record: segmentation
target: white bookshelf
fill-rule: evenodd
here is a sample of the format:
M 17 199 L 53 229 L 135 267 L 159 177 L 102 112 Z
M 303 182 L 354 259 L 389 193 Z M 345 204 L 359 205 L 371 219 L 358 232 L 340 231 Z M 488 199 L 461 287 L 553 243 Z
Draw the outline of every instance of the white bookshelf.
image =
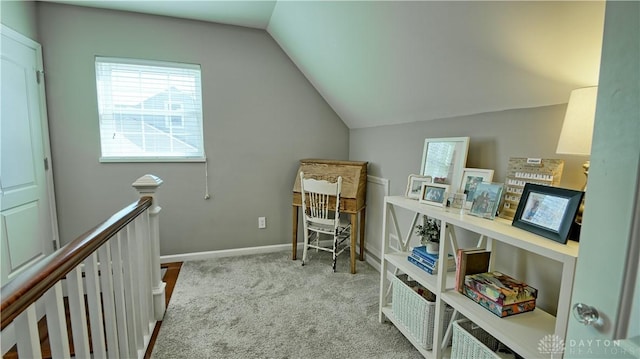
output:
M 390 305 L 391 299 L 390 280 L 389 276 L 401 273 L 405 273 L 437 295 L 434 337 L 433 343 L 440 343 L 447 328 L 443 325 L 444 311 L 445 305 L 449 305 L 520 355 L 526 358 L 539 356 L 538 345 L 541 339 L 548 335 L 555 335 L 565 340 L 573 280 L 578 252 L 578 243 L 571 241 L 564 245 L 512 226 L 510 221 L 498 218 L 490 220 L 469 215 L 448 212 L 444 209 L 427 205 L 401 196 L 386 196 L 383 218 L 383 250 L 381 264 L 380 310 L 379 315 L 380 321 L 387 319 L 399 328 L 425 357 L 439 359 L 448 356 L 449 350 L 440 346 L 434 346 L 433 350 L 425 350 L 417 345 L 397 322 Z M 498 317 L 470 299 L 454 290 L 455 272 L 443 272 L 445 264 L 441 261 L 437 275 L 430 275 L 406 260 L 409 253 L 408 245 L 415 223 L 423 215 L 441 220 L 442 228 L 440 246 L 440 257 L 445 258 L 443 253 L 454 253 L 458 247 L 454 227 L 462 228 L 475 233 L 485 239 L 487 248 L 491 250 L 494 240 L 559 262 L 562 266 L 560 289 L 557 310 L 558 315 L 554 316 L 540 309 L 503 318 Z M 409 228 L 400 229 L 396 215 L 397 208 L 412 213 L 414 219 Z M 391 235 L 399 239 L 399 250 L 391 248 L 389 244 Z

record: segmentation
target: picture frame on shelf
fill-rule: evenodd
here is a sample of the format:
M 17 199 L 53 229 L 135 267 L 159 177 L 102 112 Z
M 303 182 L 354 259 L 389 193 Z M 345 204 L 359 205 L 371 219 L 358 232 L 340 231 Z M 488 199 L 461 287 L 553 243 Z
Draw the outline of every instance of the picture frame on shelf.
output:
M 470 209 L 474 198 L 476 188 L 478 184 L 483 182 L 490 183 L 493 181 L 494 170 L 492 169 L 464 168 L 463 173 L 462 180 L 459 192 L 462 192 L 467 195 L 467 200 L 465 206 L 466 209 Z
M 484 183 L 484 182 L 477 185 L 469 212 L 470 215 L 476 216 L 493 220 L 495 218 L 502 196 L 504 184 L 500 183 Z
M 470 137 L 450 137 L 448 138 L 426 138 L 424 144 L 420 174 L 424 176 L 431 176 L 434 183 L 450 185 L 452 188 L 457 190 L 460 186 L 463 170 L 466 166 Z
M 448 198 L 446 203 L 448 211 L 455 213 L 464 214 L 466 207 L 467 199 L 467 195 L 461 192 L 452 193 L 454 192 L 448 194 Z
M 527 183 L 524 187 L 512 224 L 514 226 L 539 235 L 563 244 L 567 244 L 567 238 L 581 202 L 584 195 L 582 191 L 536 184 L 531 183 Z
M 447 194 L 449 190 L 450 186 L 449 185 L 434 183 L 423 183 L 421 189 L 421 193 L 419 198 L 419 202 L 422 203 L 440 207 L 444 207 L 447 199 Z
M 528 158 L 520 157 L 511 157 L 508 163 L 504 189 L 505 195 L 500 210 L 499 217 L 513 221 L 525 184 L 530 183 L 559 187 L 564 166 L 564 161 L 559 159 Z
M 409 174 L 408 181 L 406 190 L 405 197 L 412 199 L 418 200 L 420 197 L 423 183 L 432 183 L 432 176 L 424 176 L 416 174 Z

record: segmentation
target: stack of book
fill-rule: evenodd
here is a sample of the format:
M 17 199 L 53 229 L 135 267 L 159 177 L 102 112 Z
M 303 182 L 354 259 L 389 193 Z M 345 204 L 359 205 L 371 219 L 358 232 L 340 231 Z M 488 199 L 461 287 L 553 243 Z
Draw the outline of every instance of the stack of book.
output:
M 437 274 L 439 262 L 438 254 L 427 253 L 425 246 L 420 246 L 412 249 L 411 253 L 408 257 L 408 261 L 412 263 L 420 268 L 430 274 Z M 456 271 L 456 265 L 454 257 L 450 254 L 447 259 L 447 271 Z
M 464 294 L 490 311 L 500 317 L 504 317 L 534 310 L 536 306 L 537 290 L 527 284 L 502 273 L 496 271 L 469 275 L 465 276 L 464 289 Z

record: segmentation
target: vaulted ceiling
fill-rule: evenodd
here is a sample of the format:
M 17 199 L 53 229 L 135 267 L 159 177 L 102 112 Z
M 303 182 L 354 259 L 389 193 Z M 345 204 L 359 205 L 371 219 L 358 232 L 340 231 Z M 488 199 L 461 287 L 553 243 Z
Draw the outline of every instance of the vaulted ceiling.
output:
M 72 4 L 187 18 L 262 29 L 269 33 L 350 128 L 358 128 L 443 118 L 508 109 L 534 107 L 566 103 L 571 89 L 597 85 L 604 18 L 604 1 L 313 1 L 281 1 L 66 1 L 48 0 Z

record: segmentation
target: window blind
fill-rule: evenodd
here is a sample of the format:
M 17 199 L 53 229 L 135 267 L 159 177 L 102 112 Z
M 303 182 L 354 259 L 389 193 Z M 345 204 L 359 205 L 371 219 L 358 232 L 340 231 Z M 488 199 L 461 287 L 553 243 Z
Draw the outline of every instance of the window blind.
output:
M 455 152 L 455 146 L 451 146 L 451 143 L 429 143 L 429 151 L 430 155 L 427 159 L 426 168 L 429 168 L 430 172 L 434 178 L 446 178 L 451 179 L 453 176 L 453 166 L 451 166 Z
M 103 57 L 97 57 L 95 62 L 101 148 L 101 161 L 175 161 L 204 160 L 202 112 L 201 77 L 200 65 Z

